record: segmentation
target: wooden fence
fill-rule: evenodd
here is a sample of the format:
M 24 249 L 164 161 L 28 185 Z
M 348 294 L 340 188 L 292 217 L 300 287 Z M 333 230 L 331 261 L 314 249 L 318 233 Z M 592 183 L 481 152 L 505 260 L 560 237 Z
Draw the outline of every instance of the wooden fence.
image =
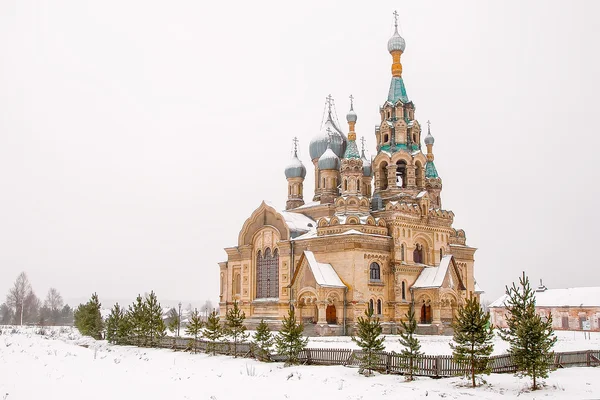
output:
M 308 365 L 339 365 L 359 368 L 361 364 L 361 358 L 364 353 L 360 350 L 317 348 L 307 348 L 300 353 L 299 357 L 300 363 Z M 438 378 L 465 374 L 469 370 L 467 365 L 458 363 L 449 355 L 438 356 L 425 355 L 417 357 L 413 361 L 416 375 Z M 208 352 L 226 355 L 234 355 L 234 345 L 230 342 L 217 342 L 213 343 L 199 339 L 165 337 L 160 340 L 157 347 L 181 350 Z M 600 366 L 600 350 L 589 350 L 585 351 L 555 352 L 553 363 L 555 368 Z M 395 374 L 408 374 L 409 359 L 395 352 L 377 352 L 377 370 L 382 373 Z M 517 369 L 509 354 L 490 356 L 488 362 L 492 373 L 514 373 Z M 235 352 L 237 356 L 256 358 L 257 353 L 254 343 L 237 343 Z M 272 361 L 285 361 L 285 356 L 277 354 L 271 354 L 267 357 Z

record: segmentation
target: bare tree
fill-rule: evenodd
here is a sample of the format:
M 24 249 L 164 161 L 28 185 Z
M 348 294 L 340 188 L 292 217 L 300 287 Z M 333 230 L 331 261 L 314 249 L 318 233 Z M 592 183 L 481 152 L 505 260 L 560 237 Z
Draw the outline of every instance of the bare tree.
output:
M 9 291 L 6 300 L 7 305 L 14 310 L 15 320 L 20 322 L 18 323 L 22 326 L 23 322 L 24 308 L 26 307 L 25 302 L 26 299 L 32 291 L 32 289 L 26 274 L 25 272 L 22 272 L 17 278 L 13 286 Z
M 44 306 L 48 308 L 52 311 L 60 310 L 63 306 L 64 302 L 62 297 L 58 291 L 58 290 L 54 288 L 50 288 L 47 294 L 46 300 L 45 301 Z
M 40 308 L 42 307 L 42 303 L 32 290 L 31 290 L 24 300 L 24 307 L 23 318 L 22 316 L 24 322 L 30 324 L 35 324 L 39 322 L 39 316 Z

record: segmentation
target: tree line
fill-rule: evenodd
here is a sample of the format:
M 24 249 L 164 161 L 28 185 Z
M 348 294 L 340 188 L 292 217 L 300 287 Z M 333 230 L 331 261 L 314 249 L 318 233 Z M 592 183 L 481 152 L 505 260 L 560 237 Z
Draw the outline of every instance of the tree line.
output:
M 500 337 L 509 343 L 509 352 L 520 376 L 532 377 L 534 390 L 538 388 L 538 379 L 547 377 L 553 366 L 553 347 L 556 341 L 552 326 L 552 316 L 540 316 L 535 309 L 535 295 L 524 272 L 518 283 L 506 288 L 507 299 L 505 304 L 509 314 L 507 321 L 508 329 L 499 331 Z M 108 341 L 115 344 L 132 344 L 140 346 L 157 346 L 160 340 L 166 336 L 167 326 L 162 317 L 162 310 L 153 291 L 152 292 L 144 298 L 138 295 L 134 303 L 125 309 L 116 304 L 105 322 L 100 315 L 100 303 L 96 294 L 85 304 L 80 305 L 75 313 L 75 326 L 85 335 L 100 339 L 105 335 Z M 493 328 L 490 323 L 490 314 L 483 309 L 476 297 L 470 297 L 458 310 L 452 325 L 454 332 L 452 347 L 454 360 L 463 367 L 474 388 L 480 375 L 490 373 L 489 358 L 493 351 Z M 202 338 L 208 342 L 207 352 L 215 354 L 218 341 L 228 340 L 233 347 L 233 354 L 237 357 L 237 345 L 248 341 L 249 337 L 244 324 L 245 314 L 234 301 L 233 307 L 226 312 L 225 320 L 221 321 L 217 311 L 213 310 L 203 322 L 197 309 L 192 313 L 186 327 L 186 334 L 194 337 L 189 350 L 196 352 L 197 339 Z M 296 320 L 293 307 L 283 320 L 281 329 L 274 335 L 265 321 L 261 320 L 253 337 L 255 356 L 267 362 L 274 347 L 277 354 L 284 356 L 286 365 L 298 364 L 300 354 L 306 347 L 308 340 L 303 334 L 304 325 Z M 373 309 L 367 308 L 364 317 L 357 318 L 356 331 L 352 339 L 361 349 L 359 372 L 368 376 L 378 369 L 379 355 L 385 348 L 381 322 L 373 314 Z M 417 326 L 414 310 L 411 306 L 403 321 L 399 340 L 404 348 L 400 353 L 406 361 L 406 380 L 412 380 L 417 370 L 417 360 L 422 355 L 420 342 L 415 335 Z M 171 313 L 171 331 L 181 322 Z
M 0 324 L 5 325 L 13 324 L 16 325 L 38 325 L 40 326 L 73 325 L 73 310 L 68 304 L 64 304 L 63 299 L 59 292 L 56 288 L 50 288 L 44 301 L 40 300 L 36 295 L 25 272 L 21 272 L 16 279 L 13 285 L 9 290 L 5 302 L 0 305 Z

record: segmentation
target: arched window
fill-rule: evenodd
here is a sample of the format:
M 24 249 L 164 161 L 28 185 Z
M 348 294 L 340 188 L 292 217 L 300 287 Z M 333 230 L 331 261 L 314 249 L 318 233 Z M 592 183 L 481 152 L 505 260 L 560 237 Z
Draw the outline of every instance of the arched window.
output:
M 400 251 L 400 257 L 401 261 L 405 261 L 405 245 L 403 244 L 401 244 Z
M 396 163 L 397 167 L 396 168 L 396 186 L 405 188 L 407 184 L 406 166 L 406 162 L 403 160 L 401 160 Z
M 378 299 L 377 302 L 377 314 L 380 315 L 382 314 L 382 303 L 380 299 Z
M 389 136 L 388 134 L 384 134 L 383 139 L 383 144 L 386 144 L 389 140 Z
M 240 274 L 236 274 L 234 278 L 234 294 L 235 294 L 239 295 L 241 291 L 241 283 Z
M 256 294 L 256 298 L 279 298 L 279 274 L 278 272 L 279 256 L 277 248 L 272 254 L 270 249 L 268 247 L 265 251 L 264 256 L 261 256 L 260 250 L 257 255 L 257 265 Z
M 378 263 L 374 262 L 370 264 L 370 280 L 373 281 L 379 281 L 380 279 L 380 267 Z
M 344 179 L 344 189 L 345 191 L 348 190 L 348 183 L 347 179 Z
M 374 303 L 373 299 L 370 299 L 369 304 L 369 309 L 372 313 L 374 310 Z
M 413 255 L 413 259 L 414 263 L 424 263 L 423 256 L 423 246 L 420 244 L 416 244 L 415 251 L 414 249 Z
M 403 281 L 401 285 L 401 290 L 402 300 L 406 300 L 406 285 L 404 281 Z
M 439 249 L 440 257 L 440 263 L 443 257 L 443 248 L 441 248 Z
M 325 182 L 326 183 L 325 178 L 324 177 L 322 180 L 322 188 L 325 188 L 326 186 Z

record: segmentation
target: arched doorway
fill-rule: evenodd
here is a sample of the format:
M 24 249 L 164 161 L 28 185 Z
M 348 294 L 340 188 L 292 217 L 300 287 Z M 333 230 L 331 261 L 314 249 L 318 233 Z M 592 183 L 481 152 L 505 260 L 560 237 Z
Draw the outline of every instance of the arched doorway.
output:
M 332 324 L 333 325 L 337 324 L 337 317 L 335 305 L 331 304 L 327 306 L 326 311 L 326 320 L 328 324 Z
M 425 304 L 423 304 L 421 308 L 421 319 L 420 323 L 423 324 L 431 324 L 432 319 L 430 318 L 432 317 L 431 310 L 431 305 Z

